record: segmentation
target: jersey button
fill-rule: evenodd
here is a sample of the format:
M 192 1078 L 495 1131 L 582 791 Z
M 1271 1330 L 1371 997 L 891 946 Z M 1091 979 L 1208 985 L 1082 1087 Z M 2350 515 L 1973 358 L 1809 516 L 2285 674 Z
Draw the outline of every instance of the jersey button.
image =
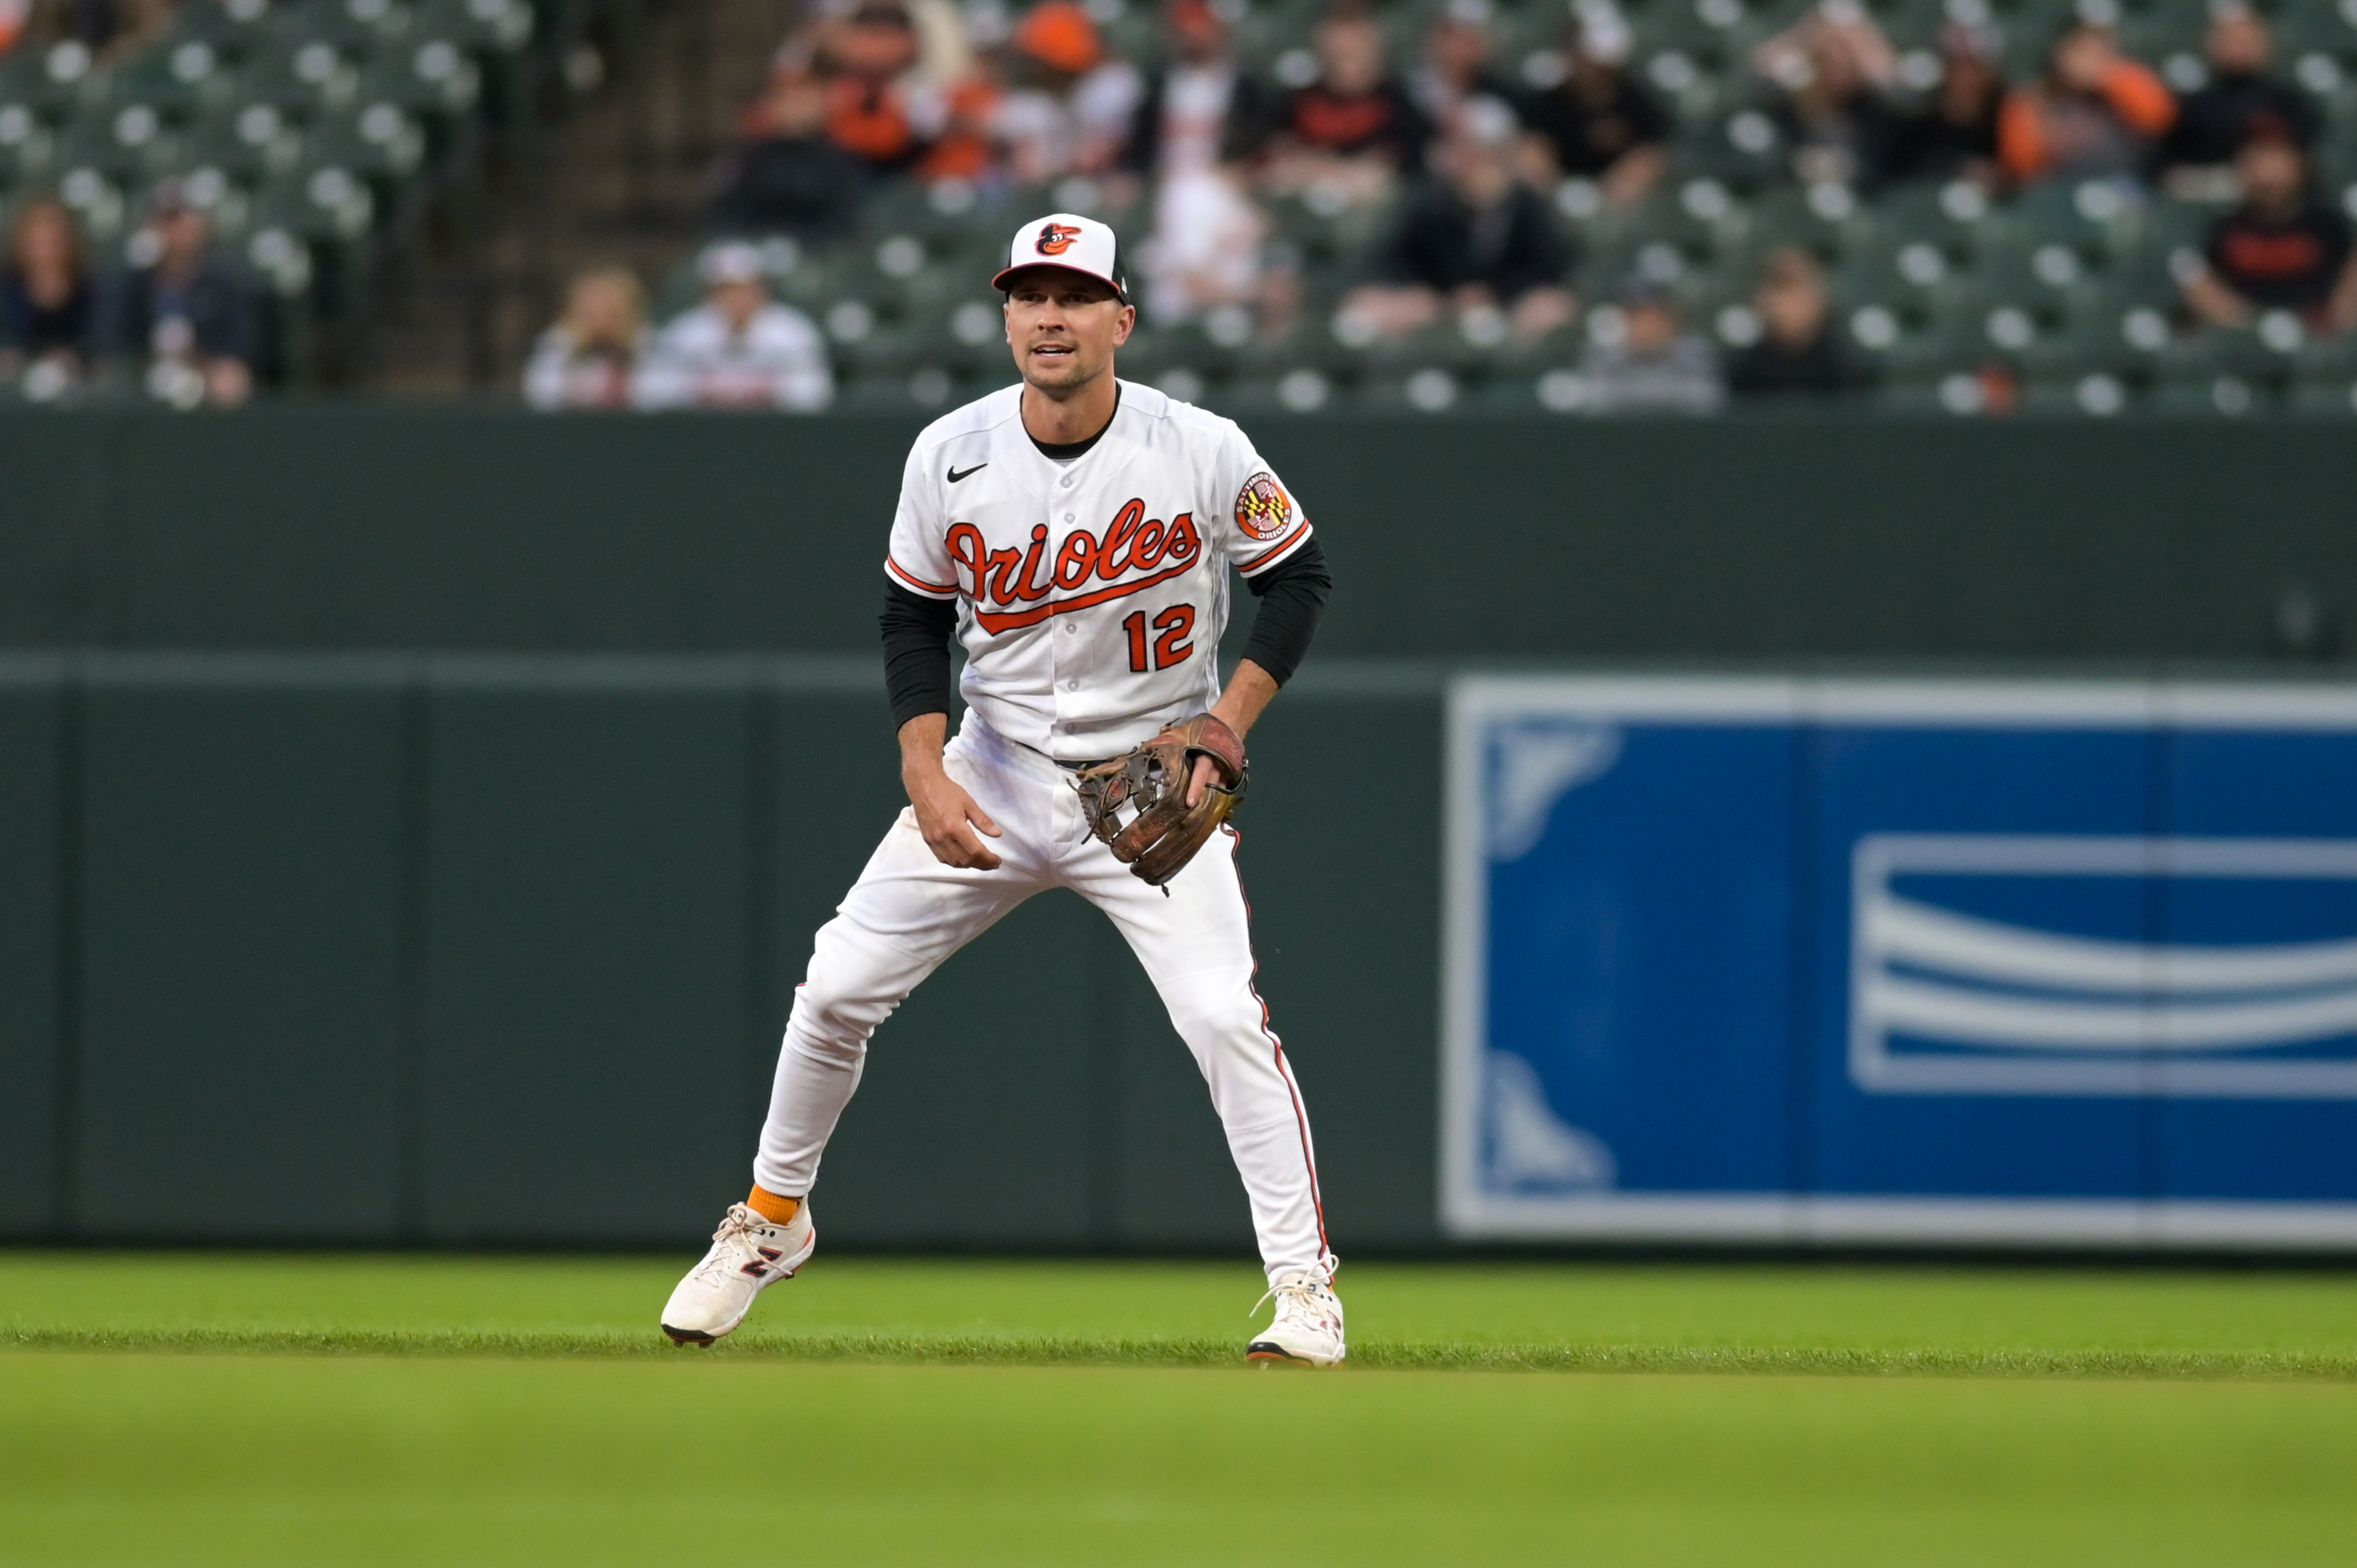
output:
M 1062 517 L 1065 523 L 1072 523 L 1075 520 L 1075 514 L 1068 512 Z
M 1060 483 L 1062 488 L 1070 488 L 1073 485 L 1074 481 L 1071 477 L 1068 476 L 1061 479 Z
M 1066 688 L 1067 692 L 1076 692 L 1079 688 L 1080 682 L 1076 680 L 1067 682 Z

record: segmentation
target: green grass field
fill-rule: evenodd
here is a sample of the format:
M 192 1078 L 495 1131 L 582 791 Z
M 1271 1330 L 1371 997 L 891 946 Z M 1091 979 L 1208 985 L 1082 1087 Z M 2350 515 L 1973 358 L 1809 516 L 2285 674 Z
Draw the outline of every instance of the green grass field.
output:
M 1355 1366 L 1336 1375 L 1247 1372 L 1237 1361 L 1260 1281 L 1246 1264 L 917 1262 L 827 1257 L 765 1298 L 752 1328 L 712 1352 L 673 1351 L 653 1333 L 653 1314 L 684 1261 L 0 1253 L 0 1562 L 14 1563 L 678 1563 L 707 1556 L 808 1563 L 1247 1563 L 1298 1557 L 1339 1563 L 2261 1564 L 2357 1563 L 2357 1274 L 1727 1265 L 1354 1265 L 1344 1272 Z

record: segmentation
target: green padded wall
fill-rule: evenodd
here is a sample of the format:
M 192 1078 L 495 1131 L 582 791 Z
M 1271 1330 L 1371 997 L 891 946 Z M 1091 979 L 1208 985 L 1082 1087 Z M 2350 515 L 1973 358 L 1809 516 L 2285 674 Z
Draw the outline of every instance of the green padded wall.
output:
M 2341 619 L 2357 613 L 2357 532 L 2347 527 L 2347 497 L 2357 489 L 2357 443 L 2341 422 L 1881 421 L 1843 418 L 1602 421 L 1255 417 L 1250 434 L 1317 518 L 1339 575 L 1320 657 L 2252 659 L 2269 657 L 2277 606 L 2298 588 Z M 194 419 L 151 412 L 0 414 L 10 503 L 0 509 L 0 647 L 870 652 L 886 535 L 913 424 L 878 417 L 554 416 L 468 408 L 293 405 Z
M 137 660 L 114 661 L 82 688 L 79 1004 L 70 1216 L 76 1236 L 108 1239 L 383 1240 L 394 1237 L 397 1208 L 402 853 L 399 689 L 387 671 Z
M 59 1224 L 61 1141 L 67 1110 L 60 1072 L 68 1021 L 59 1004 L 64 847 L 60 811 L 64 693 L 62 660 L 0 657 L 0 1238 L 54 1234 Z
M 424 765 L 426 790 L 422 906 L 425 987 L 418 1086 L 419 1228 L 428 1240 L 472 1243 L 645 1240 L 708 1228 L 741 1160 L 750 1128 L 739 1061 L 751 1004 L 755 871 L 748 855 L 753 700 L 742 678 L 544 670 L 440 675 L 429 688 Z

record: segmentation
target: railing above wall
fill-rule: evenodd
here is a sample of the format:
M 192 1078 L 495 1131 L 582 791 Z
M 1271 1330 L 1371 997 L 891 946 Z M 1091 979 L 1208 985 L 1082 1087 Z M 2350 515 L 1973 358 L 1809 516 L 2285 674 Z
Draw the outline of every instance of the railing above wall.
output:
M 1260 419 L 1250 433 L 1321 526 L 1340 583 L 1322 636 L 1322 652 L 1415 657 L 2311 660 L 2357 648 L 2357 446 L 2340 424 L 1949 423 L 1822 418 L 1677 423 Z M 869 418 L 543 416 L 479 408 L 332 404 L 189 417 L 139 412 L 0 414 L 0 647 L 864 652 L 873 648 L 880 558 L 912 425 Z

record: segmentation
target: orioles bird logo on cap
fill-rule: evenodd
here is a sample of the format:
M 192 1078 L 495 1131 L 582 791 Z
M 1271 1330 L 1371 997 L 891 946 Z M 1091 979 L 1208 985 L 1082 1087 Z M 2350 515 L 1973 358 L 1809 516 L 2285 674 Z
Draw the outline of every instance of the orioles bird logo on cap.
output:
M 1044 224 L 1037 239 L 1036 247 L 1039 253 L 1051 256 L 1063 254 L 1080 236 L 1082 231 L 1078 227 L 1050 221 Z

